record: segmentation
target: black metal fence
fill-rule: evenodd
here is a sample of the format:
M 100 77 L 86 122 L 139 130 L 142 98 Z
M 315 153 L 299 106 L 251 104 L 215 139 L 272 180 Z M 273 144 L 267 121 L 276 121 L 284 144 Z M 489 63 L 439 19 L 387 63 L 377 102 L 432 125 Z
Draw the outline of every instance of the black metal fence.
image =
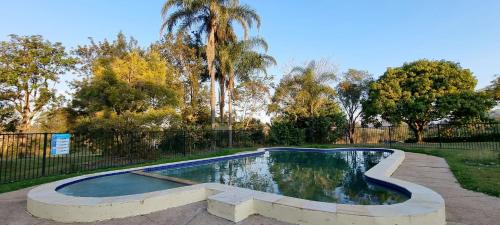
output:
M 16 133 L 0 134 L 0 184 L 48 176 L 130 165 L 183 156 L 208 153 L 230 147 L 229 131 L 194 130 L 187 131 L 140 132 L 132 133 L 103 133 L 71 134 L 69 154 L 51 155 L 53 133 Z M 356 128 L 353 137 L 353 144 L 383 147 L 414 147 L 480 150 L 500 151 L 500 129 L 499 124 L 470 124 L 468 125 L 431 125 L 424 128 L 423 133 L 423 142 L 417 143 L 413 131 L 405 126 L 390 126 L 375 128 Z M 251 131 L 232 131 L 232 147 L 251 147 L 285 145 L 318 144 L 351 144 L 348 132 L 332 131 L 337 140 L 329 143 L 313 143 L 307 138 L 307 134 L 316 134 L 304 129 L 297 129 L 292 132 L 288 131 L 279 133 L 279 138 L 269 138 L 268 133 L 261 130 Z M 273 128 L 268 132 L 273 133 Z
M 392 147 L 396 147 L 400 146 L 407 147 L 440 148 L 452 149 L 489 150 L 500 150 L 500 124 L 496 123 L 478 123 L 476 124 L 455 125 L 447 124 L 436 124 L 425 126 L 421 134 L 423 138 L 423 142 L 417 142 L 415 132 L 406 126 L 389 126 L 365 128 L 361 127 L 356 127 L 352 138 L 354 142 L 352 144 L 347 131 L 342 140 L 337 141 L 338 144 L 378 145 L 382 145 Z
M 154 161 L 161 159 L 169 159 L 177 157 L 203 153 L 208 153 L 229 147 L 229 131 L 222 130 L 218 131 L 210 131 L 198 130 L 196 131 L 175 131 L 153 132 L 121 133 L 71 134 L 69 154 L 61 154 L 57 155 L 51 154 L 53 133 L 22 133 L 0 134 L 0 184 L 5 183 L 48 176 L 130 165 Z M 232 147 L 251 147 L 262 146 L 264 139 L 262 131 L 242 131 L 234 130 L 232 134 Z

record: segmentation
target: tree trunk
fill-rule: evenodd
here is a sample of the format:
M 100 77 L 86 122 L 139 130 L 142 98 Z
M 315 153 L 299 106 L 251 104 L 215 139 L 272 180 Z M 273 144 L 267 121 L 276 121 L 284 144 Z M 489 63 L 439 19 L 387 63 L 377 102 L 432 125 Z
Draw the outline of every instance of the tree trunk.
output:
M 215 130 L 216 126 L 216 122 L 215 117 L 216 119 L 215 110 L 215 101 L 216 103 L 215 94 L 215 69 L 214 65 L 215 53 L 215 32 L 216 26 L 213 24 L 209 34 L 206 52 L 207 57 L 208 71 L 210 75 L 210 98 L 211 120 L 211 124 L 212 130 Z
M 414 133 L 415 139 L 417 143 L 423 143 L 423 130 L 424 126 L 423 124 L 415 123 L 413 123 L 415 124 L 410 126 L 410 127 Z
M 31 114 L 30 105 L 30 95 L 28 91 L 26 89 L 26 95 L 24 100 L 25 100 L 24 106 L 22 111 L 21 128 L 21 132 L 28 132 L 30 125 L 30 112 Z
M 417 143 L 423 143 L 423 135 L 421 131 L 415 130 L 414 129 L 414 133 L 416 140 Z
M 25 110 L 23 110 L 22 117 L 21 125 L 20 129 L 22 133 L 28 132 L 30 125 L 29 116 L 29 112 L 28 112 Z
M 355 142 L 354 138 L 355 128 L 353 125 L 349 125 L 348 134 L 349 132 L 349 140 L 350 144 L 354 144 Z
M 220 79 L 219 84 L 220 91 L 219 102 L 220 118 L 220 122 L 223 123 L 224 123 L 224 117 L 225 99 L 225 79 L 224 77 L 226 76 L 222 76 Z
M 229 139 L 229 147 L 232 147 L 232 142 L 233 142 L 232 138 L 233 133 L 232 135 L 232 110 L 233 90 L 233 79 L 234 75 L 232 73 L 229 77 L 229 81 L 228 100 L 228 121 Z
M 215 150 L 216 146 L 216 142 L 215 138 L 216 134 L 215 130 L 216 128 L 216 119 L 215 104 L 216 100 L 215 91 L 215 74 L 216 74 L 214 62 L 215 58 L 215 50 L 216 46 L 215 39 L 215 32 L 218 26 L 217 21 L 218 21 L 217 8 L 217 1 L 211 1 L 210 6 L 210 13 L 212 14 L 211 19 L 209 23 L 209 33 L 207 42 L 206 55 L 207 57 L 208 71 L 210 75 L 210 99 L 211 121 L 211 151 Z

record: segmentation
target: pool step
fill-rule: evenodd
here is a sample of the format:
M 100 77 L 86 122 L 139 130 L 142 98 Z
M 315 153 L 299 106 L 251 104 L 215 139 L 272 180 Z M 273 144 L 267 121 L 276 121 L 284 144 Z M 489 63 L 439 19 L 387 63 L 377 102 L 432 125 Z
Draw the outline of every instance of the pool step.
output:
M 158 174 L 154 173 L 149 173 L 142 170 L 137 170 L 139 171 L 132 171 L 131 173 L 138 175 L 150 177 L 169 181 L 186 185 L 194 185 L 199 183 L 190 180 L 179 178 L 168 176 Z

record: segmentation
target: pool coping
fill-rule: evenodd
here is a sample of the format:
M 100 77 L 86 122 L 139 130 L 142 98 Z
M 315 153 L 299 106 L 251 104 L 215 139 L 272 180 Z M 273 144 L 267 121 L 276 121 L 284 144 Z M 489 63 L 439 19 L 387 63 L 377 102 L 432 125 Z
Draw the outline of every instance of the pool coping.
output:
M 54 182 L 36 187 L 28 193 L 27 209 L 32 215 L 61 222 L 90 222 L 141 215 L 184 205 L 200 201 L 208 201 L 208 213 L 233 221 L 238 222 L 254 214 L 258 214 L 285 222 L 300 224 L 378 224 L 419 225 L 423 224 L 436 225 L 445 225 L 445 208 L 444 199 L 437 193 L 426 187 L 390 177 L 404 160 L 404 152 L 396 149 L 374 148 L 338 148 L 334 149 L 288 148 L 280 147 L 278 148 L 262 148 L 255 151 L 217 157 L 142 167 L 85 175 Z M 77 197 L 65 195 L 55 191 L 63 186 L 84 180 L 98 177 L 107 176 L 139 170 L 151 171 L 151 170 L 177 167 L 235 158 L 247 157 L 262 154 L 266 151 L 279 151 L 282 150 L 290 151 L 305 150 L 323 152 L 346 151 L 388 151 L 393 153 L 378 163 L 364 174 L 366 179 L 375 183 L 397 189 L 411 195 L 407 201 L 391 205 L 351 205 L 313 201 L 257 191 L 215 183 L 206 183 L 152 192 L 140 194 L 112 197 Z

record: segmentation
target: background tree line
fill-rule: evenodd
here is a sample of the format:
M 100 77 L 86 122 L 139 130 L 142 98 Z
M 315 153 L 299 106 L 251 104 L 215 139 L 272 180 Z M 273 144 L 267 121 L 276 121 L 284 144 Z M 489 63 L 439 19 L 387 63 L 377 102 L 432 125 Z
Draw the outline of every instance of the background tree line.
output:
M 167 0 L 162 10 L 162 38 L 146 47 L 141 47 L 135 39 L 120 32 L 114 40 L 93 40 L 68 52 L 61 43 L 53 43 L 38 35 L 28 36 L 11 35 L 9 40 L 0 42 L 0 121 L 2 131 L 15 132 L 53 131 L 58 132 L 121 132 L 174 129 L 263 129 L 265 125 L 259 119 L 259 112 L 266 110 L 271 119 L 269 136 L 278 143 L 294 144 L 304 140 L 314 142 L 334 142 L 346 132 L 352 143 L 356 126 L 379 126 L 385 124 L 397 125 L 403 123 L 413 130 L 416 141 L 422 141 L 422 131 L 430 122 L 464 123 L 492 121 L 486 114 L 499 100 L 498 76 L 485 90 L 475 91 L 476 80 L 471 71 L 461 67 L 459 63 L 424 59 L 406 63 L 400 67 L 390 68 L 376 80 L 368 71 L 350 69 L 340 75 L 328 61 L 312 61 L 303 66 L 299 65 L 287 72 L 276 86 L 272 83 L 273 77 L 267 74 L 267 68 L 277 63 L 267 52 L 268 46 L 263 37 L 249 37 L 251 27 L 260 27 L 261 19 L 255 10 L 234 0 Z M 54 86 L 63 75 L 71 72 L 80 76 L 68 85 L 70 98 L 56 91 Z M 237 34 L 235 25 L 241 26 L 242 34 Z

